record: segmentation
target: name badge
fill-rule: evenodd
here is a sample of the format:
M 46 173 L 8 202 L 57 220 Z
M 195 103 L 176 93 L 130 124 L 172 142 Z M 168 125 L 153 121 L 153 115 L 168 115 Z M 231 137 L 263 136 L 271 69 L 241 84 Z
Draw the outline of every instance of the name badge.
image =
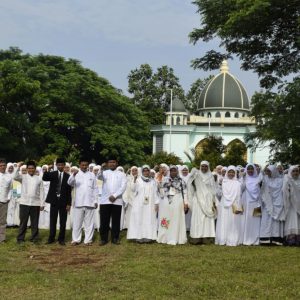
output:
M 171 187 L 169 191 L 169 196 L 174 196 L 176 193 L 175 188 L 173 187 Z

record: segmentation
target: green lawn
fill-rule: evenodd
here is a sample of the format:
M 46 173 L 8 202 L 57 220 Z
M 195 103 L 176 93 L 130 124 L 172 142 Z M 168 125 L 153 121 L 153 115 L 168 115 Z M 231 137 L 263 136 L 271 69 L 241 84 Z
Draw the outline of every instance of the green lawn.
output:
M 0 299 L 98 299 L 102 298 L 113 299 L 152 299 L 156 298 L 169 299 L 175 298 L 182 299 L 250 299 L 254 298 L 265 299 L 300 299 L 300 248 L 274 247 L 223 247 L 211 245 L 199 246 L 188 245 L 180 246 L 171 246 L 154 244 L 148 245 L 140 245 L 128 242 L 123 238 L 120 246 L 110 245 L 103 247 L 98 247 L 98 233 L 94 245 L 90 247 L 82 245 L 74 247 L 68 244 L 65 248 L 58 245 L 44 245 L 47 239 L 47 231 L 41 231 L 42 241 L 40 245 L 33 245 L 27 241 L 23 247 L 15 243 L 16 229 L 7 229 L 7 236 L 8 242 L 0 246 L 0 274 L 1 278 Z M 67 236 L 70 240 L 70 231 Z

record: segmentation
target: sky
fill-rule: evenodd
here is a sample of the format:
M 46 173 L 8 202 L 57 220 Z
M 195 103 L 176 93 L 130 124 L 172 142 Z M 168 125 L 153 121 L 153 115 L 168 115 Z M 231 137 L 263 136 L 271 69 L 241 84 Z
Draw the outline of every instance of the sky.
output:
M 201 56 L 209 49 L 219 50 L 217 42 L 190 44 L 188 34 L 195 28 L 200 27 L 200 15 L 196 13 L 196 6 L 192 4 L 190 0 L 50 0 L 0 0 L 0 49 L 6 49 L 12 46 L 17 46 L 26 53 L 35 54 L 43 53 L 77 59 L 82 62 L 82 65 L 95 71 L 101 76 L 106 78 L 116 87 L 122 90 L 127 95 L 128 81 L 127 77 L 131 70 L 138 68 L 141 64 L 148 63 L 154 70 L 163 65 L 167 65 L 173 68 L 175 73 L 186 92 L 189 90 L 191 84 L 199 78 L 204 78 L 218 73 L 218 70 L 207 72 L 196 70 L 190 67 L 191 60 Z M 256 74 L 240 70 L 240 61 L 236 59 L 229 61 L 229 71 L 243 83 L 250 97 L 259 89 L 259 81 Z

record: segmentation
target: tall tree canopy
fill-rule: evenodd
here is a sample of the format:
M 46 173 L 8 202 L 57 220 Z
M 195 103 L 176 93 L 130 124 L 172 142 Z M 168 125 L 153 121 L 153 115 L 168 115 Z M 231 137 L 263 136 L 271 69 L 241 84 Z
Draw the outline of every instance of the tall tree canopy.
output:
M 152 125 L 164 123 L 165 117 L 164 113 L 169 110 L 170 99 L 171 95 L 171 89 L 173 89 L 173 95 L 182 99 L 184 99 L 184 92 L 179 82 L 178 76 L 176 77 L 172 68 L 165 66 L 159 67 L 154 73 L 150 65 L 146 64 L 142 64 L 139 68 L 132 70 L 128 76 L 128 90 L 132 95 L 132 101 L 142 110 L 146 113 L 149 121 Z
M 77 60 L 71 59 L 67 60 L 62 57 L 41 54 L 36 56 L 25 54 L 18 48 L 12 48 L 0 51 L 0 110 L 1 114 L 0 123 L 0 154 L 11 160 L 25 159 L 29 157 L 38 159 L 43 156 L 53 154 L 77 157 L 82 154 L 98 161 L 103 161 L 110 152 L 120 157 L 121 162 L 139 163 L 143 160 L 145 149 L 149 149 L 150 140 L 146 138 L 149 134 L 149 123 L 143 112 L 124 96 L 105 79 L 99 76 L 94 72 L 82 66 Z
M 281 1 L 275 0 L 197 0 L 192 2 L 197 6 L 198 12 L 201 16 L 202 23 L 201 28 L 195 29 L 190 33 L 190 39 L 194 44 L 200 41 L 207 42 L 217 37 L 220 41 L 220 47 L 224 48 L 225 54 L 211 49 L 203 57 L 195 59 L 192 63 L 193 68 L 202 68 L 206 70 L 218 68 L 222 59 L 235 55 L 242 61 L 242 69 L 247 70 L 252 70 L 259 75 L 261 87 L 266 88 L 265 92 L 256 93 L 252 100 L 252 116 L 256 118 L 258 124 L 256 133 L 248 135 L 247 139 L 252 142 L 254 148 L 267 142 L 271 148 L 271 159 L 293 164 L 299 160 L 300 143 L 299 128 L 299 113 L 300 109 L 299 92 L 299 75 L 290 82 L 282 81 L 286 76 L 299 73 L 300 67 L 300 0 Z M 274 93 L 274 87 L 278 87 L 278 93 Z
M 207 42 L 216 37 L 220 40 L 220 46 L 224 48 L 227 53 L 223 53 L 212 50 L 208 51 L 202 58 L 195 59 L 192 63 L 193 67 L 198 68 L 202 68 L 206 70 L 218 68 L 222 60 L 233 54 L 237 56 L 242 62 L 242 68 L 245 70 L 254 70 L 261 78 L 261 83 L 262 87 L 269 88 L 278 83 L 282 77 L 293 73 L 297 73 L 300 69 L 300 7 L 299 0 L 282 1 L 278 0 L 195 0 L 193 3 L 197 6 L 197 10 L 201 17 L 202 23 L 201 28 L 194 29 L 190 34 L 190 40 L 194 44 L 201 40 Z

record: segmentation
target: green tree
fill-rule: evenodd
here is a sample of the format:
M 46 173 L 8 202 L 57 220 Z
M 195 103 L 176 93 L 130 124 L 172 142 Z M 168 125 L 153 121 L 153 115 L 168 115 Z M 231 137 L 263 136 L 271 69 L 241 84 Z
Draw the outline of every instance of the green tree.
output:
M 232 165 L 236 166 L 239 165 L 245 166 L 246 164 L 246 160 L 245 162 L 244 156 L 247 150 L 246 146 L 244 144 L 237 142 L 233 142 L 235 143 L 231 143 L 225 150 L 225 156 L 223 159 L 223 164 L 227 166 Z
M 290 83 L 282 88 L 279 93 L 268 91 L 265 93 L 256 93 L 252 99 L 253 106 L 252 111 L 252 115 L 256 118 L 257 126 L 256 132 L 246 136 L 248 143 L 252 143 L 254 149 L 264 143 L 269 143 L 271 148 L 271 156 L 274 161 L 280 161 L 283 163 L 296 163 L 300 161 L 300 100 L 300 78 L 296 78 L 293 83 Z
M 193 151 L 193 153 L 194 157 L 192 158 L 187 152 L 186 154 L 189 158 L 191 162 L 195 167 L 199 168 L 201 161 L 205 160 L 209 162 L 210 164 L 210 169 L 212 170 L 218 165 L 223 163 L 223 159 L 222 156 L 224 152 L 225 148 L 223 144 L 223 138 L 219 136 L 220 137 L 213 135 L 207 135 L 203 142 L 202 141 L 201 147 Z
M 162 151 L 151 155 L 147 156 L 144 162 L 152 167 L 153 167 L 162 163 L 166 163 L 168 165 L 175 165 L 182 164 L 182 162 L 180 158 L 173 153 L 169 153 Z
M 132 95 L 132 100 L 140 109 L 144 111 L 149 121 L 152 125 L 159 124 L 163 124 L 165 120 L 165 112 L 169 110 L 170 98 L 171 94 L 170 89 L 173 88 L 173 95 L 179 97 L 180 99 L 184 99 L 184 92 L 179 82 L 178 76 L 176 77 L 172 68 L 165 66 L 159 67 L 154 73 L 150 65 L 146 64 L 142 64 L 139 68 L 132 70 L 128 76 L 128 90 Z
M 223 53 L 214 50 L 210 50 L 202 57 L 194 60 L 191 65 L 195 68 L 203 68 L 204 70 L 215 69 L 219 67 L 223 59 L 235 55 L 242 61 L 242 68 L 245 70 L 254 70 L 261 78 L 261 86 L 269 88 L 280 82 L 281 78 L 292 73 L 297 73 L 300 69 L 299 57 L 300 39 L 300 9 L 299 0 L 282 1 L 274 0 L 196 0 L 192 2 L 197 6 L 197 11 L 201 16 L 201 28 L 197 28 L 192 31 L 189 36 L 191 42 L 195 44 L 199 41 L 207 42 L 217 37 L 220 42 L 220 47 L 227 51 Z
M 201 93 L 204 88 L 209 81 L 209 80 L 213 78 L 213 76 L 209 76 L 209 77 L 202 79 L 197 79 L 191 86 L 189 91 L 184 99 L 184 102 L 183 102 L 187 110 L 191 112 L 192 113 L 196 113 L 197 111 L 198 104 Z
M 71 59 L 67 60 L 62 57 L 41 54 L 36 56 L 24 54 L 18 48 L 12 48 L 0 51 L 0 110 L 1 114 L 0 125 L 0 154 L 11 160 L 24 159 L 28 157 L 38 159 L 43 156 L 52 154 L 75 158 L 82 154 L 97 161 L 103 161 L 109 153 L 113 153 L 120 158 L 120 162 L 139 163 L 144 159 L 144 151 L 150 148 L 151 141 L 148 137 L 150 125 L 144 113 L 105 79 L 99 76 L 94 72 L 83 67 L 77 60 Z

